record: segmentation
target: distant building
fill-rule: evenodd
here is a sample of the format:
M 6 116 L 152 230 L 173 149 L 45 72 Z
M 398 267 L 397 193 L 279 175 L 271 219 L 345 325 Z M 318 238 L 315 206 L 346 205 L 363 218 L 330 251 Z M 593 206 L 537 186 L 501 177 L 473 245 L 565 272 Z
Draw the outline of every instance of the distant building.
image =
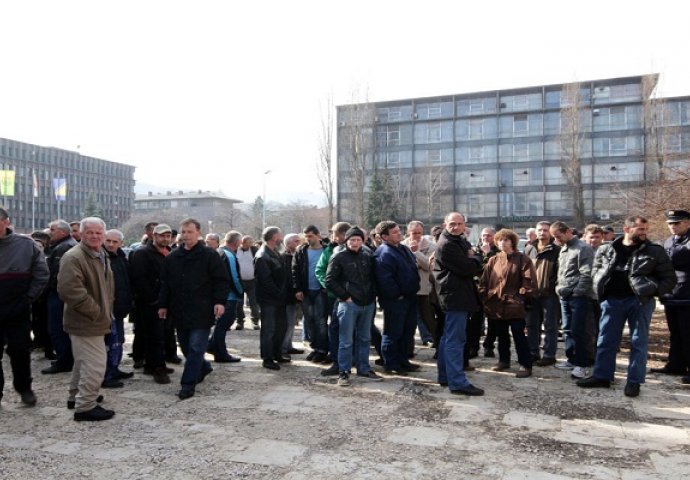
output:
M 660 159 L 667 166 L 686 168 L 690 150 L 690 97 L 651 99 L 658 74 L 564 84 L 339 106 L 337 110 L 337 203 L 339 220 L 360 222 L 365 203 L 360 200 L 362 191 L 368 194 L 374 172 L 387 175 L 392 184 L 400 222 L 415 218 L 434 223 L 440 222 L 445 213 L 454 210 L 466 213 L 473 224 L 504 225 L 516 228 L 531 225 L 543 218 L 573 220 L 573 192 L 563 160 L 571 153 L 566 146 L 570 128 L 575 126 L 574 138 L 581 167 L 585 218 L 606 223 L 628 213 L 620 192 L 658 178 Z M 568 92 L 574 92 L 579 101 L 575 110 L 566 98 Z M 580 113 L 567 120 L 569 110 Z
M 165 211 L 168 215 L 172 214 L 179 220 L 188 217 L 192 217 L 204 223 L 208 222 L 224 224 L 231 224 L 234 213 L 234 205 L 243 201 L 227 197 L 221 193 L 198 190 L 191 192 L 178 191 L 174 192 L 168 191 L 163 194 L 149 192 L 145 195 L 137 195 L 134 201 L 135 214 L 144 214 Z
M 62 218 L 68 221 L 80 220 L 85 207 L 93 200 L 94 207 L 101 209 L 108 228 L 121 226 L 128 220 L 132 212 L 134 196 L 134 166 L 83 155 L 78 152 L 30 144 L 8 139 L 0 138 L 0 202 L 9 210 L 13 224 L 18 232 L 30 232 L 33 228 L 38 229 L 46 228 L 51 220 Z

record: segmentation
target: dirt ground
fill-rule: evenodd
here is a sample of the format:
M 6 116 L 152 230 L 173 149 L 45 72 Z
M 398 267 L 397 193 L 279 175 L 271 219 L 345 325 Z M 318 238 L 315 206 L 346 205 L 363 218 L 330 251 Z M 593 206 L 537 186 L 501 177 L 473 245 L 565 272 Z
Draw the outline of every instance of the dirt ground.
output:
M 239 364 L 214 364 L 214 370 L 197 389 L 196 397 L 183 401 L 176 399 L 182 367 L 175 367 L 171 385 L 158 385 L 139 370 L 124 388 L 104 390 L 105 406 L 117 412 L 113 420 L 91 424 L 74 422 L 65 406 L 69 374 L 41 375 L 40 370 L 49 364 L 37 351 L 33 356 L 34 386 L 39 402 L 33 409 L 22 406 L 8 381 L 0 409 L 0 479 L 112 479 L 259 479 L 374 478 L 581 479 L 686 479 L 690 470 L 690 387 L 680 385 L 677 377 L 650 374 L 639 398 L 631 399 L 623 396 L 626 362 L 625 347 L 618 359 L 617 380 L 611 389 L 584 390 L 575 386 L 567 373 L 552 367 L 536 368 L 531 379 L 515 379 L 516 359 L 510 372 L 491 372 L 496 359 L 479 357 L 472 362 L 478 369 L 468 374 L 471 381 L 487 391 L 484 397 L 457 397 L 438 385 L 432 349 L 418 345 L 415 359 L 423 371 L 408 377 L 387 376 L 380 384 L 354 378 L 352 387 L 340 387 L 319 373 L 325 366 L 312 364 L 299 355 L 277 373 L 261 368 L 258 353 L 259 332 L 249 329 L 227 333 L 231 352 L 244 358 Z M 654 316 L 649 366 L 661 365 L 668 347 L 663 315 Z M 7 378 L 12 378 L 6 357 L 2 364 Z M 132 371 L 132 359 L 125 358 L 123 370 Z M 298 327 L 294 338 L 297 346 L 301 331 Z M 129 331 L 126 352 L 132 347 Z

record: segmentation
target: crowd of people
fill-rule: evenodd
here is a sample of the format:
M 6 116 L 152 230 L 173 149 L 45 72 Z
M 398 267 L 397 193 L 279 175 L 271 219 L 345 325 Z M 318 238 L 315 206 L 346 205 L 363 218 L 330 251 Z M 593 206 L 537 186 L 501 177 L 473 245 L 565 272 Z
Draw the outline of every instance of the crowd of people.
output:
M 213 368 L 206 354 L 216 363 L 240 362 L 241 358 L 229 353 L 226 340 L 229 329 L 244 329 L 246 302 L 253 328 L 259 330 L 262 367 L 276 372 L 305 350 L 293 346 L 296 323 L 303 320 L 302 339 L 310 347 L 305 360 L 325 366 L 319 374 L 337 377 L 337 385 L 350 386 L 353 365 L 358 381 L 382 381 L 387 376 L 406 376 L 422 368 L 413 362 L 416 330 L 424 343 L 436 348 L 437 382 L 454 394 L 480 396 L 485 392 L 470 382 L 471 362 L 483 350 L 484 357 L 498 357 L 494 372 L 511 370 L 511 336 L 519 367 L 514 371 L 517 378 L 531 377 L 534 367 L 568 369 L 579 388 L 608 388 L 614 379 L 615 361 L 627 323 L 631 347 L 624 395 L 635 398 L 645 382 L 649 328 L 657 297 L 664 305 L 671 340 L 667 364 L 652 372 L 682 376 L 681 383 L 690 383 L 690 213 L 681 209 L 665 212 L 670 235 L 662 246 L 647 239 L 649 222 L 639 215 L 624 219 L 622 236 L 597 225 L 587 225 L 582 236 L 562 221 L 542 221 L 526 232 L 529 241 L 521 252 L 519 234 L 509 229 L 483 228 L 477 245 L 470 244 L 464 215 L 453 211 L 427 235 L 422 221 L 410 221 L 404 236 L 398 223 L 383 220 L 370 232 L 346 222 L 337 222 L 325 238 L 315 225 L 285 236 L 279 227 L 266 227 L 259 242 L 236 231 L 202 236 L 200 222 L 189 217 L 180 222 L 179 233 L 166 224 L 147 223 L 142 243 L 128 255 L 123 249 L 124 235 L 94 216 L 70 223 L 60 219 L 51 222 L 48 229 L 26 236 L 13 233 L 9 213 L 0 207 L 0 361 L 6 346 L 13 374 L 13 385 L 26 406 L 36 405 L 31 376 L 31 348 L 41 348 L 52 363 L 42 374 L 71 373 L 66 404 L 78 422 L 111 419 L 115 411 L 102 408 L 101 388 L 121 388 L 134 373 L 121 370 L 126 318 L 134 323 L 133 364 L 159 384 L 170 384 L 174 366 L 184 362 L 178 398 L 189 399 Z M 564 338 L 563 362 L 556 361 L 560 331 Z M 383 330 L 373 322 L 378 308 L 383 311 Z M 369 361 L 372 345 L 380 358 Z M 4 380 L 0 363 L 0 400 Z

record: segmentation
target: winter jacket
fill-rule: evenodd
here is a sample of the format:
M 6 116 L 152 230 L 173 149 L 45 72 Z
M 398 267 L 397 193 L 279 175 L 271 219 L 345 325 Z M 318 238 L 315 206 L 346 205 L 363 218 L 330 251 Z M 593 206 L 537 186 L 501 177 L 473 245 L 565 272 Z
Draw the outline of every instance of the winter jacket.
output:
M 433 253 L 436 247 L 427 239 L 423 237 L 416 252 L 412 252 L 416 260 L 416 262 L 420 279 L 420 287 L 417 293 L 419 295 L 429 295 L 432 287 L 431 285 L 430 262 L 430 257 Z M 408 237 L 401 243 L 409 248 L 410 241 L 412 240 Z
M 67 236 L 51 246 L 47 258 L 47 262 L 50 273 L 50 280 L 48 285 L 48 289 L 53 292 L 57 291 L 57 279 L 59 271 L 60 263 L 62 256 L 69 250 L 79 243 L 70 235 Z
M 129 272 L 129 265 L 125 254 L 122 249 L 118 249 L 116 253 L 108 252 L 110 263 L 114 278 L 115 286 L 115 293 L 113 309 L 113 314 L 115 318 L 122 319 L 126 317 L 132 309 L 133 299 L 130 285 Z
M 361 306 L 366 306 L 372 303 L 375 297 L 375 285 L 374 262 L 371 254 L 367 249 L 363 248 L 356 252 L 346 248 L 332 256 L 329 262 L 326 277 L 326 285 L 329 291 L 333 292 L 339 300 L 344 301 L 351 298 L 354 303 Z
M 420 280 L 415 257 L 408 247 L 401 244 L 396 247 L 386 243 L 384 243 L 376 249 L 373 255 L 375 266 L 376 287 L 380 300 L 393 300 L 416 295 L 420 287 Z
M 220 255 L 226 265 L 230 279 L 230 284 L 229 282 L 230 290 L 227 300 L 234 301 L 238 301 L 243 298 L 244 290 L 241 282 L 239 262 L 234 252 L 223 245 L 219 250 Z
M 474 278 L 482 273 L 482 259 L 480 255 L 468 256 L 468 250 L 471 250 L 471 245 L 463 235 L 453 235 L 444 229 L 437 243 L 434 258 L 433 274 L 436 284 L 436 291 L 442 308 L 447 311 L 453 311 L 458 310 L 472 312 L 479 310 L 480 303 Z
M 49 272 L 44 255 L 31 238 L 18 235 L 7 229 L 7 235 L 0 239 L 0 324 L 12 321 L 28 321 L 31 303 L 39 297 L 49 281 Z
M 530 258 L 524 253 L 514 252 L 509 255 L 502 252 L 489 259 L 481 276 L 479 292 L 483 302 L 485 315 L 491 319 L 520 319 L 526 316 L 525 304 L 531 297 L 536 288 L 536 270 Z
M 281 254 L 281 257 L 284 263 L 286 279 L 285 282 L 286 283 L 285 290 L 285 303 L 288 305 L 293 305 L 297 303 L 297 300 L 295 296 L 296 291 L 293 284 L 292 275 L 292 267 L 294 259 L 294 255 L 286 251 Z
M 107 334 L 111 332 L 112 319 L 112 308 L 114 299 L 115 283 L 107 253 L 104 248 L 97 252 L 80 243 L 64 254 L 61 261 L 57 281 L 57 291 L 60 298 L 64 303 L 63 326 L 65 332 L 72 335 L 93 337 Z
M 284 260 L 278 253 L 263 245 L 258 251 L 254 259 L 254 266 L 256 282 L 256 293 L 258 302 L 273 305 L 285 305 L 286 301 L 288 278 L 288 272 Z
M 134 296 L 134 300 L 139 308 L 147 306 L 157 306 L 160 291 L 161 277 L 161 272 L 166 256 L 157 249 L 152 242 L 132 252 L 129 259 L 131 285 Z
M 675 271 L 670 258 L 662 246 L 654 244 L 648 240 L 641 243 L 639 247 L 632 253 L 627 263 L 628 277 L 632 290 L 642 304 L 657 296 L 662 297 L 672 291 L 677 282 Z M 605 300 L 605 290 L 616 262 L 616 252 L 614 247 L 622 242 L 624 237 L 616 238 L 611 244 L 601 245 L 597 251 L 592 271 L 592 275 L 594 279 L 594 292 L 599 301 Z
M 332 242 L 325 246 L 317 264 L 315 274 L 317 279 L 323 288 L 326 288 L 326 274 L 329 261 L 334 252 L 335 249 L 339 247 L 339 248 L 344 249 L 344 246 L 340 246 Z M 335 298 L 335 295 L 331 291 L 327 291 L 329 298 Z
M 537 298 L 555 295 L 555 290 L 558 277 L 558 261 L 560 250 L 553 240 L 541 251 L 538 250 L 538 240 L 529 243 L 525 249 L 524 253 L 531 258 L 536 270 L 536 288 L 534 292 L 533 297 Z
M 230 288 L 229 284 L 230 280 L 227 269 L 218 253 L 209 247 L 198 243 L 189 250 L 183 247 L 173 250 L 165 259 L 162 266 L 160 278 L 160 291 L 158 300 L 159 308 L 167 308 L 177 326 L 186 329 L 210 328 L 215 322 L 214 305 L 225 305 Z
M 562 298 L 566 299 L 572 296 L 579 297 L 588 296 L 592 296 L 592 264 L 594 257 L 594 252 L 591 247 L 576 237 L 573 236 L 571 240 L 561 247 L 558 260 L 558 271 L 556 289 L 556 293 Z
M 677 283 L 672 292 L 663 296 L 662 300 L 664 304 L 671 305 L 690 305 L 690 231 L 676 241 L 672 235 L 664 242 L 664 248 L 671 259 L 676 275 Z
M 295 292 L 300 292 L 305 293 L 308 291 L 309 281 L 309 274 L 308 270 L 309 266 L 308 252 L 309 246 L 308 244 L 303 244 L 298 247 L 294 255 L 292 266 L 291 265 L 292 282 Z M 322 254 L 328 248 L 324 246 L 322 250 Z

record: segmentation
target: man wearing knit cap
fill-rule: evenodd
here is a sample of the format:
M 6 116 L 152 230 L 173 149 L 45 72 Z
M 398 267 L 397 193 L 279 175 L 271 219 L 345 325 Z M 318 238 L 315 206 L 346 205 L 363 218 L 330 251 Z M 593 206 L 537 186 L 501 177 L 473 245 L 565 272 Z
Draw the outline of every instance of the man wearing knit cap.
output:
M 339 386 L 350 386 L 350 371 L 353 361 L 353 336 L 356 332 L 357 354 L 356 364 L 358 376 L 381 382 L 382 378 L 372 371 L 369 361 L 369 356 L 371 324 L 375 307 L 374 264 L 369 252 L 362 248 L 365 236 L 362 230 L 355 226 L 346 231 L 345 237 L 345 249 L 335 253 L 329 261 L 326 276 L 326 287 L 337 296 L 337 314 L 339 325 L 339 343 L 338 350 Z

